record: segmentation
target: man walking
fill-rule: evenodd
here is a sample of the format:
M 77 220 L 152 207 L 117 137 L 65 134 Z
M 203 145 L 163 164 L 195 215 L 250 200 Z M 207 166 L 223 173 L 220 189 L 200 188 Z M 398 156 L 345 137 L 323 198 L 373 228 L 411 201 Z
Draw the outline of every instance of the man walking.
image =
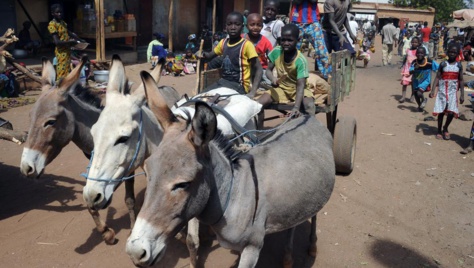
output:
M 353 55 L 357 54 L 349 41 L 346 37 L 346 31 L 348 32 L 349 36 L 354 42 L 358 41 L 354 33 L 352 33 L 348 18 L 347 17 L 347 13 L 351 6 L 351 0 L 326 0 L 324 4 L 324 9 L 323 28 L 325 41 L 328 52 L 330 53 L 333 51 L 338 51 L 346 49 Z
M 382 56 L 383 66 L 390 65 L 391 65 L 392 54 L 394 46 L 396 49 L 398 38 L 398 34 L 397 30 L 393 24 L 393 20 L 390 18 L 386 20 L 389 22 L 383 27 L 381 31 L 382 37 Z

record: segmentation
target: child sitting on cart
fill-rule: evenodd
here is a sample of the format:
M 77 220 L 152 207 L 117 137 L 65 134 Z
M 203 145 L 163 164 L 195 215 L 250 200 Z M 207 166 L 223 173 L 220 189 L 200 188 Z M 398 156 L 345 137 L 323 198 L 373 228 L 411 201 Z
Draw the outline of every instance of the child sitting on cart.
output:
M 226 19 L 226 30 L 228 33 L 228 38 L 221 40 L 212 52 L 203 52 L 202 57 L 206 59 L 211 59 L 217 56 L 223 55 L 221 69 L 222 67 L 222 77 L 215 83 L 206 88 L 206 91 L 220 87 L 227 87 L 235 90 L 241 94 L 247 94 L 250 98 L 254 97 L 257 89 L 261 81 L 262 75 L 262 67 L 258 58 L 258 55 L 253 44 L 249 41 L 241 37 L 243 26 L 243 15 L 238 12 L 230 12 Z M 250 78 L 253 77 L 251 90 L 250 87 Z
M 263 25 L 263 19 L 261 15 L 257 13 L 252 13 L 247 16 L 247 27 L 250 31 L 248 33 L 244 34 L 244 38 L 252 42 L 255 47 L 257 53 L 261 64 L 263 69 L 262 79 L 262 83 L 261 85 L 265 88 L 269 88 L 270 82 L 266 76 L 265 72 L 268 66 L 268 55 L 273 49 L 271 42 L 264 36 L 260 33 Z
M 280 103 L 285 103 L 294 102 L 294 106 L 290 113 L 290 116 L 300 116 L 300 111 L 314 116 L 316 109 L 312 92 L 311 92 L 307 83 L 307 79 L 309 76 L 308 63 L 305 57 L 297 48 L 297 44 L 299 35 L 299 28 L 294 24 L 287 24 L 282 28 L 281 35 L 281 46 L 277 46 L 269 55 L 269 62 L 266 74 L 272 84 L 272 88 L 264 93 L 257 101 L 265 107 L 275 102 Z M 274 78 L 273 71 L 276 67 L 277 77 Z

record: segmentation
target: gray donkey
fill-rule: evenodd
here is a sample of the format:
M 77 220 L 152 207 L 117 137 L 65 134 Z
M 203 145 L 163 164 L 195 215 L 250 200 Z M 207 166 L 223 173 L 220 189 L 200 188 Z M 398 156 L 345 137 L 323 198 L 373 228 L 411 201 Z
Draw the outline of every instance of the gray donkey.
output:
M 312 116 L 299 117 L 281 126 L 273 136 L 263 143 L 251 149 L 248 153 L 236 154 L 217 128 L 216 116 L 208 105 L 203 103 L 196 104 L 196 112 L 193 120 L 185 120 L 174 116 L 157 90 L 157 86 L 148 73 L 142 72 L 142 78 L 146 90 L 148 103 L 164 130 L 164 136 L 159 146 L 146 162 L 146 170 L 149 180 L 144 202 L 126 246 L 126 250 L 135 265 L 143 267 L 152 266 L 163 256 L 168 242 L 191 218 L 195 217 L 212 228 L 222 246 L 241 252 L 239 267 L 254 267 L 258 260 L 260 251 L 263 246 L 265 235 L 293 228 L 313 216 L 310 254 L 316 255 L 315 215 L 329 199 L 335 183 L 335 166 L 332 148 L 333 141 L 330 132 Z M 290 259 L 287 265 L 291 264 L 291 253 L 285 257 Z

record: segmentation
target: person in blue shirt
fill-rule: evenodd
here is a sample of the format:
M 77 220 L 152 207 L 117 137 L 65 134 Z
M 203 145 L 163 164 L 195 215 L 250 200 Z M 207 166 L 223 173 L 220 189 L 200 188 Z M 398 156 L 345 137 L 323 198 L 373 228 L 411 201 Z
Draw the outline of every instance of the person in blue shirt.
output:
M 416 60 L 413 61 L 411 66 L 409 72 L 412 76 L 412 88 L 413 94 L 418 105 L 418 110 L 422 112 L 426 104 L 428 99 L 424 97 L 423 93 L 431 91 L 431 71 L 437 71 L 440 65 L 435 61 L 426 57 L 426 50 L 424 46 L 419 46 L 416 52 Z
M 152 35 L 154 35 L 156 39 L 150 42 L 147 51 L 147 59 L 152 65 L 152 69 L 156 66 L 158 62 L 165 59 L 167 54 L 166 50 L 164 48 L 163 43 L 164 35 L 160 33 L 155 33 Z

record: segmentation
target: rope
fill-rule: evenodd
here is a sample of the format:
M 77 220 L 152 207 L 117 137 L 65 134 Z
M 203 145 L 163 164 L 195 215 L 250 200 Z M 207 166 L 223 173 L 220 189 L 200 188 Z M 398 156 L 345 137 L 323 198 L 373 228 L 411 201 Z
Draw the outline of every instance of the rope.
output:
M 222 219 L 229 204 L 230 200 L 231 193 L 232 191 L 234 179 L 234 170 L 232 165 L 231 167 L 232 175 L 230 183 L 230 187 L 228 192 L 221 216 L 219 218 L 215 223 L 211 224 L 211 226 L 216 224 Z
M 88 180 L 104 182 L 122 182 L 126 180 L 128 180 L 140 175 L 145 174 L 145 172 L 143 172 L 136 174 L 128 176 L 122 176 L 121 178 L 117 179 L 107 179 L 93 178 L 89 177 L 89 171 L 91 166 L 92 160 L 93 162 L 94 151 L 92 151 L 91 154 L 90 160 L 88 165 L 86 168 L 86 173 L 81 173 L 80 176 L 85 177 L 87 181 Z M 126 171 L 124 174 L 129 174 L 131 168 L 136 160 L 141 147 L 142 139 L 143 118 L 142 113 L 142 109 L 140 112 L 139 134 L 138 138 L 138 142 L 136 145 L 135 152 L 131 162 Z
M 232 142 L 237 139 L 243 136 L 248 134 L 249 133 L 269 133 L 273 132 L 277 130 L 283 126 L 294 117 L 288 117 L 283 123 L 276 127 L 270 129 L 264 130 L 248 130 L 233 138 L 228 141 L 231 142 Z M 254 145 L 251 141 L 250 143 L 252 146 L 253 147 Z

